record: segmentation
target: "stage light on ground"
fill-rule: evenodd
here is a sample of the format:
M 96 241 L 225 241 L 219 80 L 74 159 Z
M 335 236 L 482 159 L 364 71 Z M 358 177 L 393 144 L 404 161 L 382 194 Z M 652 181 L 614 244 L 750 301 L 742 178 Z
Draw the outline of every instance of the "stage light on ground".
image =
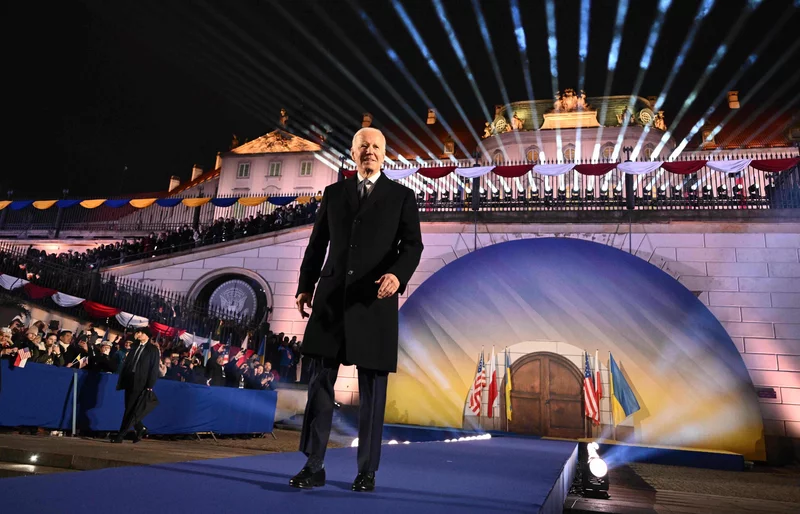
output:
M 38 454 L 34 454 L 30 456 L 30 462 L 35 463 L 37 462 L 39 457 Z
M 351 442 L 351 447 L 358 447 L 359 440 L 360 439 L 356 438 Z
M 397 440 L 391 440 L 387 443 L 390 445 L 395 445 L 399 444 Z
M 608 498 L 609 481 L 608 478 L 608 467 L 606 463 L 598 454 L 599 444 L 595 442 L 591 442 L 579 447 L 579 463 L 581 474 L 581 483 L 585 497 Z
M 411 444 L 410 441 L 404 441 L 402 444 L 406 445 Z
M 749 196 L 753 197 L 757 197 L 760 196 L 760 187 L 758 183 L 755 183 L 750 186 L 749 186 L 748 190 Z

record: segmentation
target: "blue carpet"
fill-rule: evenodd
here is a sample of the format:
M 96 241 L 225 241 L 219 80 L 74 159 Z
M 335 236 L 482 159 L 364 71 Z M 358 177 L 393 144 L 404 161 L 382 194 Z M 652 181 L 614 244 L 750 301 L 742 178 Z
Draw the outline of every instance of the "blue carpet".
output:
M 290 488 L 287 484 L 289 478 L 302 467 L 305 459 L 299 452 L 146 466 L 127 467 L 0 480 L 3 512 L 22 514 L 113 512 L 117 514 L 150 512 L 189 513 L 254 512 L 329 513 L 333 512 L 438 513 L 537 512 L 546 500 L 577 443 L 505 437 L 486 440 L 445 443 L 441 442 L 383 446 L 381 467 L 376 475 L 377 489 L 372 493 L 355 493 L 349 490 L 356 471 L 355 448 L 329 450 L 326 460 L 328 482 L 325 487 L 307 491 Z

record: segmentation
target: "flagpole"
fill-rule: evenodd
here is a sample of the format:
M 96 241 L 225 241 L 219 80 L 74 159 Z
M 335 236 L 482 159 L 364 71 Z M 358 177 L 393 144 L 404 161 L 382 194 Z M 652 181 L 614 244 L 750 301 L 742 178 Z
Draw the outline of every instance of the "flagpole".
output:
M 481 389 L 480 397 L 481 401 L 480 400 L 479 415 L 479 425 L 480 429 L 483 429 L 483 400 L 485 388 L 485 378 Z M 481 351 L 481 355 L 480 359 L 485 362 L 483 362 L 483 367 L 482 372 L 484 377 L 486 376 L 486 369 L 485 360 L 483 359 L 484 355 L 484 346 L 482 345 Z
M 509 378 L 510 374 L 510 357 L 508 354 L 508 348 L 506 345 L 505 349 L 504 358 L 506 366 L 506 371 L 505 369 L 506 377 L 506 382 Z M 506 432 L 510 432 L 510 428 L 508 415 L 509 405 L 506 405 L 506 410 L 505 414 L 506 422 Z M 507 403 L 510 403 L 511 399 L 509 393 L 508 398 L 505 398 Z M 504 385 L 504 398 L 505 396 L 505 389 L 508 385 Z
M 612 427 L 612 439 L 617 442 L 616 423 L 614 416 L 613 398 L 614 392 L 613 381 L 613 377 L 611 371 L 611 362 L 612 356 L 609 350 L 609 357 L 608 366 L 610 382 L 609 393 L 609 400 L 611 413 Z

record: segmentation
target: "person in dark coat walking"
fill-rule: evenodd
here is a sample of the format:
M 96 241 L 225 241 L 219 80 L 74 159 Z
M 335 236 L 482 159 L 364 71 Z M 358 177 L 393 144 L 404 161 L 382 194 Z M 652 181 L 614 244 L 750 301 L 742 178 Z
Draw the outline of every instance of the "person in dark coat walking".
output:
M 330 185 L 324 191 L 316 221 L 301 265 L 296 303 L 302 317 L 306 317 L 305 306 L 313 307 L 303 338 L 303 354 L 314 359 L 299 448 L 308 458 L 306 465 L 289 483 L 293 487 L 310 488 L 325 484 L 324 456 L 331 428 L 334 403 L 334 385 L 340 364 L 357 365 L 360 397 L 358 440 L 358 473 L 351 489 L 357 491 L 373 491 L 380 455 L 388 373 L 396 371 L 398 350 L 398 296 L 403 293 L 420 260 L 423 247 L 418 212 L 414 192 L 384 176 L 380 171 L 385 155 L 385 138 L 378 129 L 364 127 L 354 135 L 351 153 L 358 172 L 350 178 Z M 327 261 L 322 265 L 330 243 Z
M 112 442 L 120 444 L 131 426 L 135 429 L 134 442 L 138 442 L 146 433 L 146 429 L 139 417 L 139 411 L 136 407 L 140 396 L 147 391 L 151 391 L 159 376 L 160 352 L 157 346 L 149 341 L 150 336 L 148 328 L 137 328 L 134 332 L 134 338 L 137 343 L 128 351 L 118 378 L 117 390 L 125 390 L 125 408 L 119 432 Z

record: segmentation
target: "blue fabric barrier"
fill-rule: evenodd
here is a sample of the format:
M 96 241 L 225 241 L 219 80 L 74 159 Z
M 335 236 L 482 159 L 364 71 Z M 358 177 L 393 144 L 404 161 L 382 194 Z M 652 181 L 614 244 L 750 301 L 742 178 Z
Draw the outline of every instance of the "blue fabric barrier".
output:
M 73 373 L 78 374 L 77 428 L 98 431 L 115 431 L 119 429 L 124 407 L 124 392 L 116 391 L 117 375 L 89 372 L 30 363 L 24 368 L 15 368 L 6 360 L 1 360 L 0 426 L 36 426 L 53 429 L 70 430 L 72 423 L 72 407 Z M 159 379 L 154 389 L 160 403 L 144 420 L 151 434 L 182 434 L 198 432 L 212 432 L 221 434 L 272 433 L 277 400 L 277 392 L 206 386 Z

